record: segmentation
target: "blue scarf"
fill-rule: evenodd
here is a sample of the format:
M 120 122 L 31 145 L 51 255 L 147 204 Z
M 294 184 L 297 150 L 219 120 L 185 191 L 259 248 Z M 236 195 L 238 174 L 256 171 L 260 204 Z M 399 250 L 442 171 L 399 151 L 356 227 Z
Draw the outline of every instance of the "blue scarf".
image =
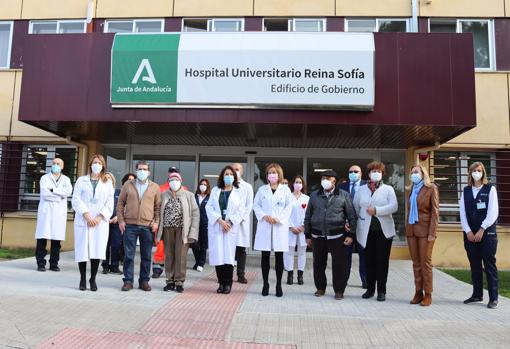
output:
M 410 210 L 408 219 L 408 223 L 410 224 L 414 224 L 418 222 L 418 211 L 417 198 L 420 191 L 424 184 L 422 179 L 418 184 L 413 184 L 412 191 L 410 197 Z

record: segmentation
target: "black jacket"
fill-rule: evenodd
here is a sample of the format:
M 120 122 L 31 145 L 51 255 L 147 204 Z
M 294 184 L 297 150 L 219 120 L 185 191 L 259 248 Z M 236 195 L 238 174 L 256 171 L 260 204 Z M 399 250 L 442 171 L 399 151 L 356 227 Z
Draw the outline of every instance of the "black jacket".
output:
M 332 236 L 342 234 L 349 237 L 353 237 L 356 230 L 356 214 L 349 193 L 336 187 L 328 200 L 322 188 L 312 193 L 308 205 L 305 215 L 304 223 L 306 239 L 310 239 L 312 234 L 322 236 Z M 346 223 L 349 223 L 350 231 L 347 232 L 344 227 Z
M 210 197 L 208 194 L 204 199 L 200 205 L 198 195 L 199 194 L 195 194 L 195 199 L 200 211 L 199 233 L 199 237 L 197 242 L 201 248 L 206 249 L 208 248 L 208 219 L 206 211 L 206 205 Z

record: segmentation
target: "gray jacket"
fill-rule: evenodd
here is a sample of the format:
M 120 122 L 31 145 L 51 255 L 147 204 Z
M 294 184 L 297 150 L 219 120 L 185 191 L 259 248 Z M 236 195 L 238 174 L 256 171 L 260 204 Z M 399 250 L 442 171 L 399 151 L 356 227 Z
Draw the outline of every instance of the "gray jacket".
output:
M 323 191 L 322 187 L 320 190 L 314 191 L 311 195 L 305 215 L 304 224 L 305 230 L 305 234 L 308 239 L 312 237 L 311 234 L 322 236 L 333 236 L 343 234 L 349 237 L 353 237 L 356 230 L 356 223 L 357 217 L 349 193 L 335 188 L 329 199 Z M 349 224 L 350 232 L 345 230 L 345 223 Z

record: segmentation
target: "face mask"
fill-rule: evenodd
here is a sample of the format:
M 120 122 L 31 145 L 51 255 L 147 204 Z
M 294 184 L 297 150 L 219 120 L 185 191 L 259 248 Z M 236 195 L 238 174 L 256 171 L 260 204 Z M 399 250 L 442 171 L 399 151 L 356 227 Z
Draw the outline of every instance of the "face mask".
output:
M 176 191 L 180 189 L 181 187 L 181 182 L 178 180 L 173 180 L 169 182 L 170 188 L 174 191 Z
M 359 174 L 357 173 L 349 173 L 349 178 L 350 182 L 357 182 L 359 178 Z
M 137 170 L 137 177 L 140 181 L 144 181 L 148 178 L 149 174 L 150 173 L 146 170 Z
M 102 171 L 103 167 L 102 165 L 97 163 L 93 163 L 91 166 L 91 169 L 94 174 L 98 174 Z
M 272 184 L 276 184 L 278 181 L 278 174 L 272 173 L 270 174 L 268 174 L 267 178 L 270 183 Z
M 378 172 L 371 172 L 370 174 L 370 178 L 372 182 L 379 182 L 382 178 L 382 173 Z
M 201 192 L 201 193 L 205 193 L 207 189 L 207 185 L 200 185 L 199 188 Z
M 322 186 L 324 190 L 329 190 L 332 186 L 332 182 L 327 179 L 323 179 L 321 182 L 321 186 Z
M 422 177 L 420 173 L 412 173 L 410 177 L 411 181 L 415 184 L 418 184 L 422 179 Z
M 302 188 L 303 188 L 303 184 L 301 183 L 294 183 L 294 191 L 297 192 L 301 192 Z
M 232 175 L 225 175 L 224 177 L 224 181 L 225 185 L 232 185 L 234 182 L 234 176 Z
M 236 171 L 237 176 L 238 180 L 241 180 L 242 177 L 240 171 Z
M 53 164 L 51 168 L 51 172 L 55 174 L 57 174 L 61 172 L 61 167 L 57 164 Z
M 475 181 L 479 181 L 483 176 L 483 173 L 479 171 L 475 171 L 471 173 L 472 177 Z

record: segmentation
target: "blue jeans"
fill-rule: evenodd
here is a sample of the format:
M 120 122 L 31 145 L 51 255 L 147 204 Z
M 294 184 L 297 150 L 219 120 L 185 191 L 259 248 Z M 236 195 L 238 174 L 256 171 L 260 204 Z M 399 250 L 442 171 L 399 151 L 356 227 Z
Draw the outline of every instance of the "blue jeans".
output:
M 134 261 L 136 249 L 137 237 L 140 243 L 140 255 L 141 257 L 139 282 L 148 282 L 150 279 L 150 271 L 152 259 L 153 234 L 148 226 L 144 226 L 127 224 L 123 239 L 125 255 L 124 262 L 124 276 L 123 281 L 133 283 L 134 279 Z

